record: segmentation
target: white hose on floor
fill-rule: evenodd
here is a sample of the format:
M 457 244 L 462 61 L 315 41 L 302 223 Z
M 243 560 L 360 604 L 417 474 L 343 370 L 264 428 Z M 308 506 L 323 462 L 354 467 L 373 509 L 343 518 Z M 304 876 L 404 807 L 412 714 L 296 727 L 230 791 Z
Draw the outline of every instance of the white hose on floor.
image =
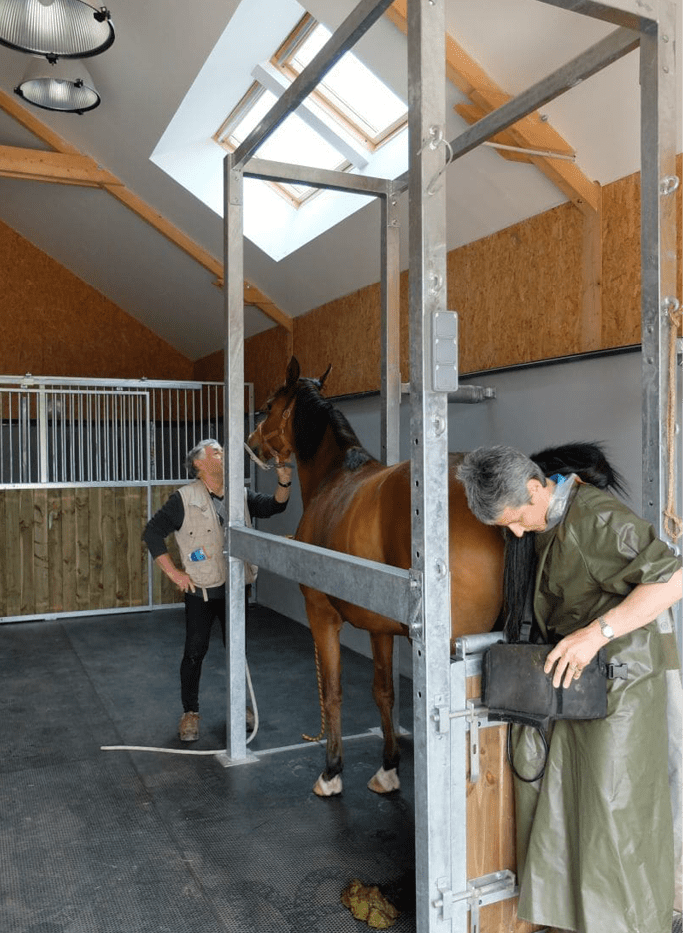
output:
M 156 752 L 160 753 L 202 756 L 221 754 L 225 753 L 226 749 L 206 750 L 180 749 L 175 748 L 153 747 L 122 745 L 113 745 L 111 746 L 100 746 L 101 750 L 106 751 L 121 750 L 130 751 Z M 252 706 L 254 714 L 254 728 L 246 741 L 247 745 L 251 743 L 257 734 L 259 726 L 259 713 L 248 663 L 246 663 L 246 677 Z

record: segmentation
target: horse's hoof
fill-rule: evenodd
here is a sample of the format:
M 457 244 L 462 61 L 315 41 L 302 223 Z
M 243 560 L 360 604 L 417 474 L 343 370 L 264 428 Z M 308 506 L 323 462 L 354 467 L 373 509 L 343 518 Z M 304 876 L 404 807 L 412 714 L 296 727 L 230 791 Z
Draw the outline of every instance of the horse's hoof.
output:
M 342 778 L 340 774 L 335 775 L 331 780 L 326 781 L 321 773 L 313 789 L 314 793 L 320 797 L 329 797 L 341 794 L 342 790 Z
M 400 788 L 400 781 L 397 769 L 394 768 L 387 771 L 382 766 L 368 783 L 367 787 L 372 791 L 379 794 L 389 793 Z

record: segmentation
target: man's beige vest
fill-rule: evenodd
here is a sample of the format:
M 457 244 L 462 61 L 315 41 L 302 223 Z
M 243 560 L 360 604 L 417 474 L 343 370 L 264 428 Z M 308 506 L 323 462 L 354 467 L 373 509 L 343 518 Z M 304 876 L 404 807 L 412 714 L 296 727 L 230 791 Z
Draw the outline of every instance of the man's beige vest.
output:
M 209 491 L 200 479 L 180 488 L 179 492 L 183 500 L 184 510 L 184 518 L 183 525 L 175 534 L 185 572 L 189 575 L 195 585 L 204 588 L 221 586 L 226 581 L 226 566 L 223 554 L 224 540 L 224 532 L 217 515 Z M 245 562 L 245 586 L 255 581 L 258 570 L 257 566 Z M 250 526 L 251 522 L 247 505 L 247 491 L 245 487 L 245 523 Z M 199 553 L 207 557 L 202 560 L 192 560 L 191 555 Z
M 184 522 L 175 535 L 184 569 L 196 586 L 206 588 L 220 586 L 226 582 L 226 566 L 223 554 L 224 533 L 209 493 L 201 479 L 179 488 L 184 507 Z M 204 554 L 206 559 L 194 560 L 190 557 L 193 555 Z

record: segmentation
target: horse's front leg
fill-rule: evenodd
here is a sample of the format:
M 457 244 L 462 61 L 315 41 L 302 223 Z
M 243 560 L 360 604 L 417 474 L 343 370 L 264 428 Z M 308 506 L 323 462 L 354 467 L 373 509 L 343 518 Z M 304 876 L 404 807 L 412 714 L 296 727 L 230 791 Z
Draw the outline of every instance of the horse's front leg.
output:
M 341 708 L 342 702 L 340 632 L 343 624 L 343 619 L 330 603 L 328 598 L 319 592 L 305 590 L 307 613 L 311 630 L 317 650 L 323 711 L 326 725 L 326 766 L 313 787 L 313 792 L 322 797 L 334 796 L 342 793 L 342 778 L 343 760 L 341 722 Z
M 394 702 L 393 673 L 393 636 L 389 634 L 373 633 L 371 637 L 374 665 L 373 696 L 380 713 L 384 742 L 383 765 L 370 780 L 367 785 L 369 789 L 379 794 L 387 793 L 399 789 L 400 783 L 398 772 L 399 758 L 400 754 L 396 735 L 393 727 L 392 714 Z

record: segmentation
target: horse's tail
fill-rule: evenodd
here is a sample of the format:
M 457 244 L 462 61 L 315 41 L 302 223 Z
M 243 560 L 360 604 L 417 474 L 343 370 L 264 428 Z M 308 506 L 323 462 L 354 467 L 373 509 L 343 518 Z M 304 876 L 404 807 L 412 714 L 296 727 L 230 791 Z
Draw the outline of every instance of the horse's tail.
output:
M 548 477 L 553 474 L 568 475 L 575 472 L 583 481 L 602 489 L 623 493 L 627 490 L 624 478 L 612 465 L 607 458 L 602 445 L 596 442 L 579 442 L 546 449 L 530 456 Z M 525 607 L 533 586 L 536 566 L 533 534 L 526 534 L 519 538 L 505 530 L 504 597 L 503 615 L 505 633 L 509 641 L 518 641 L 525 612 Z

